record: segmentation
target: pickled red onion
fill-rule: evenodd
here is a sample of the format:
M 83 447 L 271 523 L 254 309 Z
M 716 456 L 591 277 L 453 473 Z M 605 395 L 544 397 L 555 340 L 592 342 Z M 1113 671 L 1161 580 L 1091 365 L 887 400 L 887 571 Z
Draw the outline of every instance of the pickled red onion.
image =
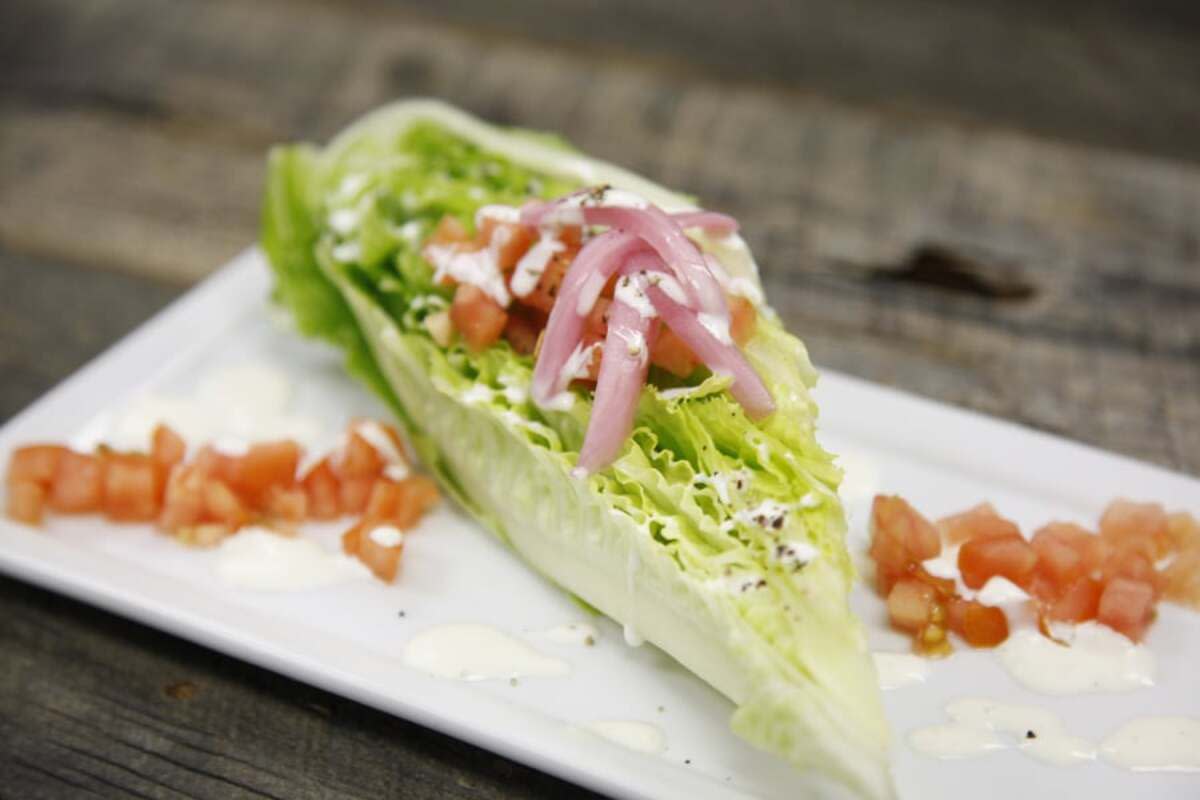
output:
M 610 307 L 607 334 L 590 418 L 576 468 L 585 474 L 604 467 L 617 456 L 631 431 L 641 389 L 645 385 L 649 362 L 649 350 L 653 345 L 659 326 L 658 318 L 646 317 L 617 298 Z

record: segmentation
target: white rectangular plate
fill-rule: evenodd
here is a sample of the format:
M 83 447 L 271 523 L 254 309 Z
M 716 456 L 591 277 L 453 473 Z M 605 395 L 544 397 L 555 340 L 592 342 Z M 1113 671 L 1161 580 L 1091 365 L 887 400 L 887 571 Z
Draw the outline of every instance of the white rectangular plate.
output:
M 608 620 L 589 620 L 601 631 L 596 647 L 555 644 L 537 632 L 585 617 L 566 595 L 525 567 L 488 534 L 455 509 L 442 507 L 408 540 L 403 577 L 396 586 L 362 582 L 300 592 L 267 595 L 228 587 L 213 579 L 214 554 L 184 548 L 142 526 L 111 527 L 98 518 L 56 518 L 41 533 L 7 521 L 0 523 L 0 568 L 14 575 L 452 735 L 613 796 L 667 798 L 793 797 L 799 787 L 790 768 L 740 742 L 728 729 L 729 703 L 652 647 L 630 648 Z M 845 458 L 852 547 L 863 550 L 868 504 L 875 490 L 901 494 L 933 516 L 989 499 L 1025 527 L 1057 518 L 1092 523 L 1107 500 L 1120 496 L 1160 500 L 1170 508 L 1200 509 L 1200 481 L 840 375 L 825 373 L 819 391 L 823 441 Z M 336 429 L 355 415 L 387 416 L 384 408 L 342 373 L 337 355 L 272 324 L 266 301 L 270 280 L 260 255 L 250 250 L 0 429 L 0 459 L 21 442 L 89 438 L 142 391 L 185 393 L 206 370 L 247 361 L 267 361 L 285 370 L 295 382 L 297 408 Z M 990 652 L 962 652 L 934 665 L 929 683 L 888 692 L 884 697 L 895 735 L 895 771 L 902 796 L 927 800 L 979 795 L 1036 798 L 1200 797 L 1200 775 L 1131 773 L 1100 762 L 1066 769 L 1045 766 L 1011 750 L 972 760 L 936 761 L 911 752 L 905 737 L 913 728 L 942 721 L 945 702 L 965 695 L 1044 706 L 1062 715 L 1070 731 L 1096 739 L 1134 715 L 1157 714 L 1200 716 L 1200 617 L 1167 606 L 1148 637 L 1158 661 L 1157 686 L 1126 694 L 1049 697 L 1033 694 L 1012 681 Z M 421 630 L 450 621 L 492 624 L 573 665 L 569 677 L 470 683 L 439 680 L 403 667 L 400 657 L 405 641 Z M 613 718 L 652 722 L 664 731 L 668 748 L 660 756 L 629 751 L 583 729 L 588 722 Z M 853 597 L 875 648 L 902 651 L 905 639 L 887 629 L 882 604 L 861 586 Z

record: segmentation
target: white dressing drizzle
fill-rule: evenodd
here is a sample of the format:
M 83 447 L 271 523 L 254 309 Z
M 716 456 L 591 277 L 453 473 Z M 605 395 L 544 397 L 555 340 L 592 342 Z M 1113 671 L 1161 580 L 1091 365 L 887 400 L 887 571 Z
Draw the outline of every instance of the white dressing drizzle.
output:
M 519 639 L 486 625 L 470 623 L 437 626 L 424 631 L 412 638 L 403 649 L 403 661 L 407 666 L 437 677 L 470 681 L 527 677 L 557 677 L 569 674 L 570 668 L 566 661 L 544 655 Z
M 306 539 L 284 537 L 262 527 L 247 527 L 225 540 L 217 549 L 216 575 L 225 582 L 240 588 L 272 592 L 296 591 L 327 586 L 353 580 L 370 578 L 370 573 L 360 562 L 338 553 L 328 552 L 315 543 Z
M 1102 741 L 1100 751 L 1104 759 L 1115 765 L 1136 771 L 1200 772 L 1200 720 L 1182 717 L 1160 717 L 1144 717 L 1130 721 Z
M 590 723 L 585 726 L 586 729 L 602 737 L 634 751 L 652 754 L 662 753 L 666 748 L 666 738 L 661 729 L 652 724 L 638 721 L 620 720 L 604 720 Z
M 1013 678 L 1030 689 L 1048 694 L 1073 694 L 1093 692 L 1124 692 L 1153 685 L 1155 666 L 1153 655 L 1146 646 L 1138 645 L 1104 625 L 1091 621 L 1073 627 L 1073 632 L 1064 631 L 1070 638 L 1069 647 L 1059 644 L 1035 630 L 1017 630 L 997 649 L 1000 662 Z
M 878 677 L 879 689 L 886 691 L 926 682 L 930 671 L 929 659 L 907 653 L 876 652 L 872 654 Z
M 543 232 L 538 241 L 518 260 L 510 285 L 513 296 L 523 298 L 529 295 L 536 287 L 547 267 L 554 256 L 565 249 L 565 245 L 552 235 Z
M 1011 705 L 980 698 L 967 698 L 950 703 L 945 710 L 951 722 L 913 730 L 908 741 L 916 751 L 938 758 L 951 759 L 972 757 L 1003 749 L 1015 749 L 1039 761 L 1058 766 L 1069 766 L 1092 760 L 1096 757 L 1095 747 L 1090 741 L 1069 734 L 1058 717 L 1049 711 L 1035 707 Z
M 645 292 L 645 280 L 643 276 L 633 276 L 625 275 L 618 279 L 614 292 L 614 299 L 623 303 L 638 313 L 643 318 L 648 319 L 656 317 L 657 313 Z
M 372 541 L 382 547 L 392 548 L 400 546 L 404 540 L 404 535 L 402 531 L 394 526 L 385 524 L 374 527 L 368 535 Z
M 464 251 L 453 245 L 428 245 L 422 253 L 435 269 L 434 282 L 437 283 L 448 277 L 460 283 L 466 283 L 476 286 L 502 307 L 507 307 L 511 300 L 504 276 L 499 267 L 498 260 L 499 249 L 507 242 L 508 229 L 499 229 L 493 236 L 489 246 L 480 250 Z

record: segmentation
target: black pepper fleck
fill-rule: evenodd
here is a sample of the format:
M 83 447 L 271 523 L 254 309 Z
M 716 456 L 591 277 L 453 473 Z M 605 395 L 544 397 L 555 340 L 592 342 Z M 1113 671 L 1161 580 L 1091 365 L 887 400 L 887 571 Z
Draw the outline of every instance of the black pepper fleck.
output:
M 1035 732 L 1031 730 L 1027 730 L 1025 738 L 1028 739 L 1036 739 L 1037 737 Z
M 402 610 L 398 612 L 398 616 L 401 618 L 405 618 L 407 613 L 403 610 Z
M 690 765 L 691 763 L 691 759 L 685 759 L 684 762 L 685 764 Z

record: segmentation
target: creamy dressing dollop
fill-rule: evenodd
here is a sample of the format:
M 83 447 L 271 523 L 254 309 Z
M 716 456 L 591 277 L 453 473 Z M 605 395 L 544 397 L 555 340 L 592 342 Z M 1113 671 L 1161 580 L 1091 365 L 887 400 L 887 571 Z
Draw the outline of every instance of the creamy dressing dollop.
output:
M 277 592 L 296 591 L 333 585 L 345 582 L 370 578 L 370 571 L 359 562 L 342 554 L 328 551 L 310 540 L 282 536 L 266 528 L 251 526 L 226 539 L 216 550 L 217 560 L 214 571 L 221 580 L 236 587 L 258 591 Z
M 561 677 L 570 673 L 570 665 L 563 660 L 544 655 L 523 641 L 490 626 L 473 623 L 458 623 L 434 627 L 419 633 L 405 645 L 402 661 L 409 667 L 438 677 L 468 681 L 530 677 Z
M 1090 620 L 1065 631 L 1071 640 L 1066 644 L 1060 644 L 1034 630 L 1026 629 L 1015 631 L 997 650 L 999 661 L 1013 678 L 1030 689 L 1047 694 L 1075 694 L 1093 692 L 1125 692 L 1154 685 L 1155 659 L 1147 647 L 1136 644 L 1108 627 Z
M 634 751 L 651 754 L 661 754 L 666 748 L 666 737 L 659 727 L 650 723 L 630 720 L 602 720 L 589 723 L 584 728 L 602 737 Z

